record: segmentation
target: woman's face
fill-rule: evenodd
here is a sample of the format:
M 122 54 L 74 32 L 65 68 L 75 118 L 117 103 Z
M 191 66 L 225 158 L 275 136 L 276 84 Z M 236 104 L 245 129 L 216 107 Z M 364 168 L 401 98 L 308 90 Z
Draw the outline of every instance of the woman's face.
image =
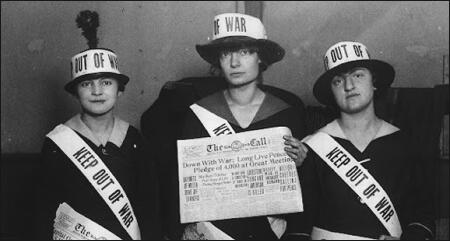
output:
M 371 73 L 369 69 L 362 67 L 357 67 L 347 72 L 336 75 L 331 82 L 331 88 L 334 95 L 337 104 L 341 110 L 346 113 L 357 113 L 371 105 L 373 102 L 374 93 L 373 78 Z
M 95 79 L 87 80 L 80 82 L 77 86 L 77 92 L 79 100 L 83 110 L 87 113 L 94 116 L 99 116 L 108 113 L 113 109 L 118 97 L 123 93 L 117 89 L 119 89 L 119 85 L 117 80 L 113 78 L 97 78 Z
M 229 51 L 231 50 L 225 50 L 220 52 L 219 57 L 220 65 L 223 73 L 229 84 L 233 86 L 242 86 L 255 81 L 259 74 L 259 64 L 261 61 L 256 51 L 252 50 L 248 48 L 240 48 L 240 49 Z

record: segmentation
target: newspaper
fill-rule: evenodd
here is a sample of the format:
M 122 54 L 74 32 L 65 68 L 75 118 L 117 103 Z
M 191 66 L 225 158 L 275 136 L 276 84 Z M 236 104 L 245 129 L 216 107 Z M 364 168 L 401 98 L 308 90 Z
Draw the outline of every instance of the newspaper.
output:
M 262 216 L 298 212 L 303 212 L 302 196 L 295 163 L 285 152 L 283 135 L 292 135 L 288 127 L 275 127 L 260 130 L 244 132 L 237 134 L 177 141 L 178 152 L 180 211 L 180 219 L 181 223 L 218 220 L 256 216 Z
M 53 240 L 116 240 L 120 240 L 120 238 L 103 227 L 84 216 L 78 213 L 74 210 L 66 203 L 62 203 L 57 210 L 56 217 L 54 221 L 54 225 Z

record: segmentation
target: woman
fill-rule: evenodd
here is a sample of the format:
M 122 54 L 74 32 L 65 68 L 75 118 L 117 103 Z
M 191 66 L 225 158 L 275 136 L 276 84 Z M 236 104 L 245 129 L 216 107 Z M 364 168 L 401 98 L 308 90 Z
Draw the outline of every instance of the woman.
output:
M 117 100 L 122 95 L 129 78 L 119 72 L 117 55 L 109 49 L 96 48 L 96 43 L 89 42 L 90 49 L 80 52 L 71 59 L 72 80 L 65 85 L 65 90 L 74 96 L 80 103 L 81 112 L 57 127 L 47 135 L 42 150 L 42 162 L 39 177 L 36 223 L 37 238 L 67 239 L 73 234 L 75 239 L 91 238 L 138 239 L 143 238 L 150 239 L 159 237 L 159 229 L 156 222 L 152 218 L 157 218 L 157 198 L 149 198 L 157 192 L 157 187 L 151 155 L 145 142 L 137 129 L 114 115 L 114 110 Z M 77 17 L 77 22 L 88 23 L 92 26 L 98 26 L 98 15 L 94 12 L 84 11 Z
M 391 64 L 384 61 L 371 58 L 366 46 L 360 42 L 347 41 L 336 43 L 327 50 L 324 60 L 326 70 L 315 82 L 313 92 L 318 101 L 325 105 L 339 110 L 340 116 L 306 139 L 306 143 L 312 149 L 299 171 L 299 178 L 302 185 L 304 212 L 291 216 L 283 239 L 344 240 L 366 240 L 371 239 L 394 240 L 418 240 L 433 239 L 434 222 L 433 215 L 432 189 L 427 188 L 423 172 L 419 167 L 422 161 L 417 152 L 421 150 L 411 139 L 407 130 L 402 130 L 378 117 L 375 111 L 375 103 L 388 89 L 394 80 L 395 72 Z M 336 58 L 336 53 L 342 53 L 341 58 Z
M 272 64 L 281 60 L 284 56 L 284 49 L 276 43 L 267 39 L 264 27 L 259 19 L 248 15 L 233 13 L 228 13 L 215 16 L 213 40 L 206 45 L 197 45 L 196 48 L 201 57 L 213 66 L 219 69 L 227 82 L 227 89 L 219 91 L 200 100 L 194 105 L 206 109 L 229 122 L 230 128 L 235 133 L 279 126 L 287 126 L 291 131 L 293 136 L 284 136 L 287 153 L 299 167 L 306 154 L 306 148 L 297 140 L 305 135 L 303 109 L 295 108 L 277 97 L 266 92 L 259 87 L 262 82 L 262 73 Z M 234 239 L 277 239 L 284 231 L 284 222 L 272 222 L 279 219 L 271 219 L 264 216 L 214 221 L 210 223 Z M 208 128 L 203 127 L 206 120 L 199 119 L 194 112 L 188 112 L 183 130 L 182 139 L 190 139 L 210 136 Z M 184 231 L 183 238 L 200 238 L 191 232 L 190 225 Z

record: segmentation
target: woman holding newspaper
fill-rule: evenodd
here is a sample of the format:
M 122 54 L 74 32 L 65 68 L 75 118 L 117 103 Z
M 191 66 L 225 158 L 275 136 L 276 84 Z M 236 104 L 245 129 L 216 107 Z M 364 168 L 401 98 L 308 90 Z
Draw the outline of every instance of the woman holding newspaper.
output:
M 158 239 L 160 233 L 157 210 L 157 198 L 153 196 L 157 191 L 157 185 L 151 156 L 144 140 L 137 129 L 114 115 L 113 111 L 118 99 L 122 95 L 129 78 L 119 72 L 117 55 L 109 49 L 97 48 L 96 29 L 98 25 L 98 13 L 85 10 L 78 15 L 77 21 L 88 41 L 89 49 L 76 54 L 71 60 L 72 80 L 65 85 L 65 90 L 76 98 L 80 102 L 81 112 L 47 134 L 42 150 L 42 164 L 39 179 L 35 229 L 37 238 L 45 239 Z
M 262 73 L 272 64 L 281 60 L 285 53 L 284 49 L 276 43 L 268 39 L 263 25 L 259 19 L 248 15 L 235 13 L 228 13 L 215 16 L 212 41 L 204 45 L 197 45 L 196 49 L 200 56 L 209 63 L 220 70 L 228 84 L 227 88 L 204 98 L 191 106 L 192 112 L 188 112 L 181 139 L 188 139 L 229 134 L 280 126 L 286 126 L 291 130 L 292 136 L 288 135 L 284 136 L 286 146 L 284 151 L 300 166 L 306 154 L 307 150 L 299 140 L 305 135 L 303 112 L 280 99 L 262 90 L 259 85 L 262 81 Z M 283 234 L 285 227 L 285 221 L 279 217 L 258 216 L 258 217 L 240 218 L 207 222 L 210 226 L 220 234 L 207 237 L 212 239 L 226 237 L 237 239 L 277 239 Z M 195 224 L 184 226 L 181 230 L 183 239 L 197 239 L 206 237 L 195 229 Z M 212 119 L 199 113 L 205 111 L 219 117 L 225 124 L 210 128 Z
M 413 146 L 406 132 L 379 118 L 374 111 L 374 100 L 389 88 L 394 79 L 395 73 L 391 65 L 383 61 L 371 59 L 366 47 L 360 42 L 339 42 L 329 48 L 324 58 L 326 72 L 319 77 L 314 86 L 313 93 L 321 103 L 339 109 L 340 117 L 327 125 L 314 134 L 307 137 L 305 143 L 312 149 L 299 171 L 304 203 L 304 212 L 294 216 L 293 220 L 288 220 L 288 227 L 283 239 L 333 239 L 344 240 L 357 239 L 361 240 L 370 239 L 431 239 L 433 235 L 433 194 L 424 181 L 423 175 L 417 166 L 420 148 Z

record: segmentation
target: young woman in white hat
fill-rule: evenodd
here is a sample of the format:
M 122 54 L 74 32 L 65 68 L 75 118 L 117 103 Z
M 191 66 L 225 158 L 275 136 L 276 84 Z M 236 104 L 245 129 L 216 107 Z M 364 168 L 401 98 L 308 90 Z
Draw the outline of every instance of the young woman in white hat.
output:
M 263 25 L 259 19 L 248 15 L 235 13 L 226 13 L 215 16 L 212 42 L 202 45 L 196 45 L 196 50 L 203 59 L 221 71 L 222 75 L 227 82 L 227 88 L 206 97 L 195 103 L 197 107 L 205 109 L 226 120 L 235 133 L 272 127 L 283 126 L 290 128 L 293 136 L 285 136 L 286 152 L 299 166 L 302 162 L 307 150 L 299 140 L 306 134 L 303 111 L 268 93 L 258 86 L 262 81 L 262 73 L 271 65 L 279 61 L 284 57 L 285 51 L 279 44 L 268 39 Z M 215 221 L 211 222 L 218 229 L 234 239 L 276 239 L 285 231 L 282 224 L 277 227 L 274 223 L 271 224 L 266 216 L 254 217 Z M 210 136 L 208 128 L 204 126 L 205 119 L 200 120 L 194 112 L 189 111 L 186 118 L 181 139 L 190 139 Z M 185 230 L 183 238 L 200 238 Z M 177 211 L 172 219 L 179 220 Z M 173 207 L 179 207 L 175 203 Z
M 39 174 L 38 197 L 36 216 L 36 234 L 38 238 L 51 239 L 66 239 L 70 237 L 76 239 L 124 239 L 159 238 L 159 220 L 156 212 L 158 208 L 157 187 L 151 155 L 149 148 L 137 129 L 114 115 L 114 109 L 117 101 L 123 93 L 129 78 L 119 71 L 117 55 L 111 50 L 96 47 L 97 41 L 95 34 L 98 23 L 98 16 L 96 12 L 82 11 L 76 21 L 83 29 L 90 48 L 75 55 L 71 60 L 72 80 L 65 85 L 65 89 L 80 102 L 81 112 L 64 123 L 59 125 L 46 136 L 42 150 L 42 161 Z
M 306 143 L 311 150 L 299 170 L 299 176 L 303 194 L 304 212 L 296 215 L 294 219 L 288 221 L 288 227 L 284 239 L 304 238 L 319 239 L 429 239 L 433 237 L 433 209 L 432 192 L 420 182 L 424 177 L 416 165 L 421 157 L 416 153 L 421 149 L 412 145 L 406 132 L 379 118 L 375 113 L 374 104 L 378 97 L 383 95 L 394 80 L 395 72 L 391 65 L 383 61 L 371 59 L 366 47 L 362 43 L 346 41 L 337 43 L 328 49 L 324 58 L 326 72 L 319 77 L 314 86 L 313 93 L 322 104 L 336 108 L 340 113 L 340 117 L 331 122 L 316 133 L 306 138 Z

